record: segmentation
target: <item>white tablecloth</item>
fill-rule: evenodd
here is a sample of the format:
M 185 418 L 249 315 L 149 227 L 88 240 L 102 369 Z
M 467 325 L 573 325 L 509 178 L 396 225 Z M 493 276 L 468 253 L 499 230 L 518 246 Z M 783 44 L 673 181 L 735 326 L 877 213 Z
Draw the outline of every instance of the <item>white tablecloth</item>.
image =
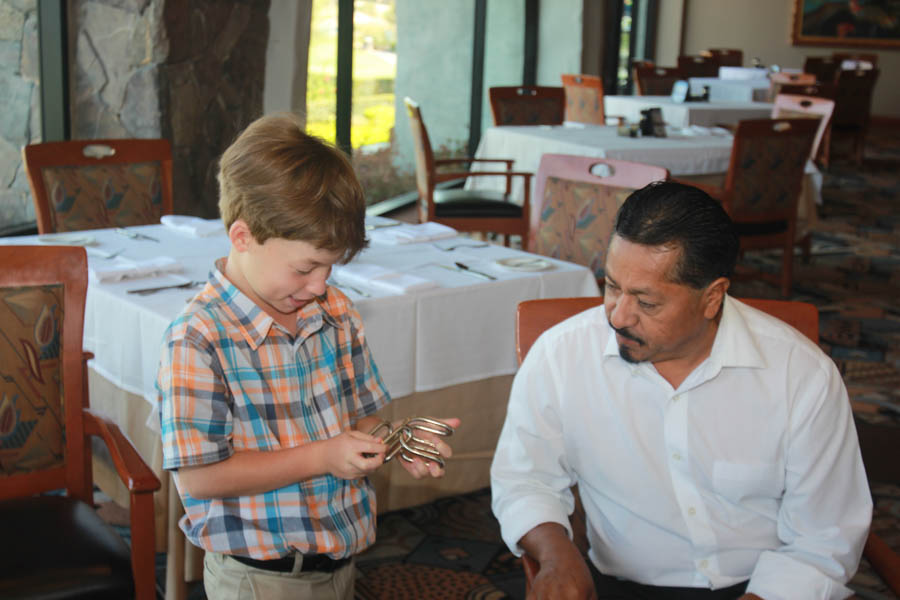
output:
M 727 172 L 733 139 L 731 135 L 672 136 L 666 138 L 644 137 L 632 138 L 618 135 L 616 126 L 583 125 L 578 127 L 566 126 L 508 126 L 492 127 L 485 131 L 476 152 L 476 157 L 514 159 L 514 170 L 536 173 L 543 153 L 555 153 L 625 160 L 651 164 L 668 168 L 672 176 L 702 175 Z M 505 180 L 501 177 L 480 177 L 467 179 L 466 189 L 486 189 L 500 191 L 505 190 Z M 513 197 L 520 201 L 523 195 L 521 178 L 513 178 Z M 472 169 L 488 169 L 476 162 Z M 536 211 L 532 210 L 533 224 Z M 532 202 L 536 201 L 532 192 Z
M 768 99 L 770 84 L 768 78 L 757 78 L 741 80 L 731 79 L 722 79 L 715 77 L 690 77 L 689 81 L 691 93 L 695 95 L 702 94 L 704 86 L 709 86 L 710 92 L 709 101 L 714 102 L 749 102 L 754 101 L 763 102 Z
M 661 108 L 664 121 L 670 125 L 681 128 L 693 125 L 710 127 L 722 124 L 733 124 L 745 119 L 770 118 L 773 104 L 764 102 L 696 102 L 676 103 L 668 96 L 604 96 L 605 114 L 616 116 L 623 116 L 630 122 L 639 122 L 642 116 L 640 111 L 656 107 Z
M 551 270 L 536 272 L 514 272 L 505 270 L 493 261 L 526 253 L 500 246 L 441 251 L 429 243 L 387 246 L 373 243 L 353 262 L 372 263 L 435 281 L 440 287 L 401 295 L 355 285 L 369 297 L 344 289 L 361 311 L 373 355 L 391 395 L 397 397 L 511 373 L 517 368 L 514 346 L 514 318 L 517 302 L 533 298 L 594 295 L 599 292 L 592 272 L 581 266 L 555 260 Z M 185 268 L 181 274 L 88 285 L 83 346 L 96 354 L 90 366 L 114 384 L 156 404 L 155 380 L 163 332 L 196 289 L 172 289 L 145 296 L 127 294 L 127 290 L 167 284 L 179 279 L 205 280 L 215 258 L 228 254 L 229 242 L 226 234 L 202 238 L 190 238 L 159 225 L 131 228 L 159 239 L 160 243 L 126 238 L 110 229 L 78 232 L 96 239 L 93 248 L 102 252 L 124 249 L 122 256 L 132 259 L 144 259 L 164 254 L 178 259 Z M 453 264 L 456 260 L 497 277 L 495 282 L 439 267 Z M 472 239 L 457 237 L 434 242 L 446 248 L 454 244 L 476 244 Z M 1 244 L 38 243 L 36 236 L 3 239 Z M 89 265 L 102 264 L 108 259 L 89 253 Z

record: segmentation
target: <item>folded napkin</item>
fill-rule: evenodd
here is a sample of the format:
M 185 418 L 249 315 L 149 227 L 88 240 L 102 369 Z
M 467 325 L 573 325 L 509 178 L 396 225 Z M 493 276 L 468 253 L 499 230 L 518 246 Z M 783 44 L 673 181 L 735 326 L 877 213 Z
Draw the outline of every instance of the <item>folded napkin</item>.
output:
M 181 215 L 165 215 L 160 218 L 160 222 L 167 227 L 180 233 L 193 237 L 206 237 L 225 232 L 224 225 L 221 219 L 204 219 L 196 217 Z
M 423 242 L 453 237 L 457 235 L 457 231 L 448 226 L 433 222 L 428 222 L 420 224 L 403 224 L 391 227 L 385 227 L 368 231 L 369 238 L 374 242 L 393 245 Z
M 119 281 L 125 279 L 129 279 L 154 276 L 169 273 L 182 271 L 182 264 L 175 259 L 167 256 L 161 256 L 152 259 L 142 260 L 131 260 L 120 257 L 106 263 L 93 265 L 89 269 L 89 277 L 92 282 L 98 283 Z
M 367 263 L 352 263 L 345 265 L 335 265 L 332 269 L 332 276 L 336 282 L 349 285 L 360 286 L 378 289 L 390 293 L 399 294 L 438 287 L 436 282 L 406 273 L 394 271 L 378 265 Z
M 716 135 L 732 135 L 730 131 L 722 127 L 708 127 L 697 125 L 688 125 L 690 126 L 678 129 L 673 132 L 676 135 L 680 135 L 689 137 Z

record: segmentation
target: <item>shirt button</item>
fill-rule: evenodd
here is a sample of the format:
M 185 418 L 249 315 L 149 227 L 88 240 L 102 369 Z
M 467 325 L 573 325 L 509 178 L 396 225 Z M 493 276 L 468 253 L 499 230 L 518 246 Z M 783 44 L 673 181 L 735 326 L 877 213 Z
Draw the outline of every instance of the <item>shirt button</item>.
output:
M 680 399 L 681 398 L 680 395 L 677 395 L 672 398 L 673 403 L 677 403 Z
M 672 455 L 672 458 L 677 461 L 680 460 L 681 460 L 681 456 L 678 452 L 674 452 Z
M 696 510 L 694 507 L 690 507 L 687 512 L 689 516 L 693 516 L 696 514 Z
M 704 559 L 699 562 L 699 567 L 702 568 L 706 568 L 708 565 L 708 561 Z

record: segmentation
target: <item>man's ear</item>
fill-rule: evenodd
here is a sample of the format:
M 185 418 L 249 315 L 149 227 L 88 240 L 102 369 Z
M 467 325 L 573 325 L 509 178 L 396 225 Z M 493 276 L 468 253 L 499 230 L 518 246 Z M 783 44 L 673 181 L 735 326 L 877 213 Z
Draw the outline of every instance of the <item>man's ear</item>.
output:
M 704 317 L 710 320 L 715 318 L 718 314 L 724 302 L 724 298 L 730 285 L 730 280 L 724 277 L 720 277 L 709 284 L 704 291 L 702 301 L 701 299 Z
M 241 219 L 238 219 L 233 222 L 228 231 L 228 234 L 233 248 L 239 252 L 244 252 L 248 250 L 253 239 L 252 234 L 246 222 Z

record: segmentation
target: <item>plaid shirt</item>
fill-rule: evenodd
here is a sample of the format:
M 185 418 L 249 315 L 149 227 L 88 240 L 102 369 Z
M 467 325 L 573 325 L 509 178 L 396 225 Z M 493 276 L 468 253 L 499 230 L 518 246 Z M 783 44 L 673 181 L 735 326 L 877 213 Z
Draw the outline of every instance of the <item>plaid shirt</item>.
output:
M 223 263 L 217 263 L 206 286 L 166 331 L 157 382 L 159 394 L 164 469 L 216 463 L 241 450 L 278 450 L 336 436 L 388 403 L 389 397 L 365 342 L 360 316 L 346 297 L 331 286 L 326 295 L 298 310 L 298 334 L 294 338 L 222 274 Z M 179 524 L 191 542 L 207 550 L 270 560 L 297 551 L 305 554 L 322 553 L 337 558 L 354 555 L 375 541 L 375 491 L 367 478 L 348 480 L 325 474 L 257 495 L 200 500 L 179 489 L 186 513 Z

